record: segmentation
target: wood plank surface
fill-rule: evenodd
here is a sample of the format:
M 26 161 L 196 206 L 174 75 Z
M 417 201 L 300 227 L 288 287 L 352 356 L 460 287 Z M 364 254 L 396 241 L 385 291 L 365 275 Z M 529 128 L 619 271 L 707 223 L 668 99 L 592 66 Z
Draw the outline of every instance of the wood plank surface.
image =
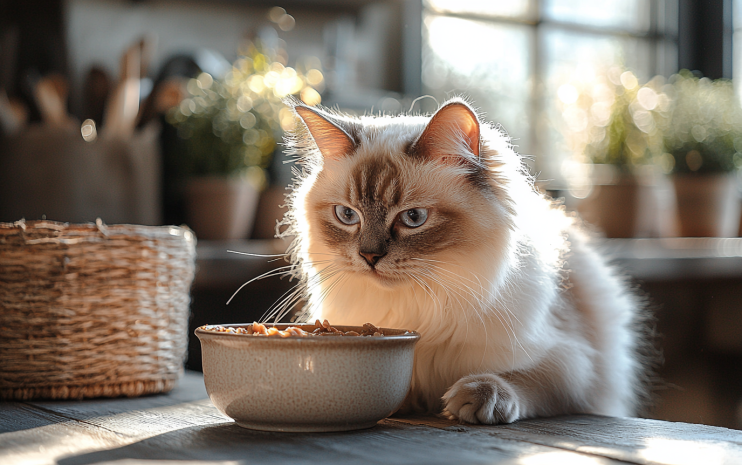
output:
M 151 463 L 155 459 L 159 465 L 170 462 L 185 465 L 191 463 L 295 463 L 444 464 L 448 463 L 541 465 L 642 463 L 647 464 L 742 464 L 742 432 L 713 427 L 637 419 L 578 416 L 523 421 L 503 426 L 472 426 L 430 417 L 396 417 L 382 421 L 371 429 L 341 433 L 268 433 L 243 429 L 219 413 L 207 398 L 200 373 L 189 372 L 174 391 L 168 394 L 130 399 L 105 399 L 78 401 L 0 402 L 0 464 L 53 464 L 66 465 Z
M 0 405 L 0 434 L 5 433 L 41 427 L 61 422 L 68 419 L 36 409 L 34 407 L 18 402 L 2 402 Z
M 508 425 L 491 426 L 468 425 L 459 427 L 465 429 L 472 435 L 486 434 L 499 438 L 536 444 L 611 458 L 625 462 L 643 464 L 665 463 L 680 464 L 715 464 L 719 463 L 742 464 L 742 431 L 702 425 L 633 418 L 617 418 L 597 416 L 580 415 L 523 421 Z M 403 417 L 390 419 L 399 422 L 448 429 L 455 423 L 448 420 L 422 417 Z

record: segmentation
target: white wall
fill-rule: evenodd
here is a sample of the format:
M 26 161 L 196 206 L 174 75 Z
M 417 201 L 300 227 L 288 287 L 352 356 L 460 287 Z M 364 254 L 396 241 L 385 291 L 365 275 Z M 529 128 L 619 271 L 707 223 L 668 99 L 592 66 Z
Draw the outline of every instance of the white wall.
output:
M 127 0 L 66 0 L 67 34 L 73 105 L 88 69 L 95 64 L 103 66 L 114 79 L 118 73 L 120 56 L 128 45 L 144 35 L 154 33 L 158 38 L 157 48 L 149 74 L 153 76 L 158 70 L 161 63 L 173 54 L 208 48 L 219 52 L 230 61 L 234 60 L 240 40 L 246 34 L 257 32 L 261 27 L 271 24 L 267 17 L 269 7 L 227 2 L 200 2 L 188 0 L 149 0 L 145 2 L 134 2 Z M 296 28 L 287 32 L 279 31 L 279 36 L 286 41 L 290 64 L 301 57 L 316 56 L 327 66 L 351 67 L 350 80 L 337 83 L 349 89 L 381 89 L 398 85 L 400 79 L 393 73 L 399 73 L 399 44 L 388 43 L 398 41 L 399 34 L 392 31 L 394 2 L 380 2 L 366 6 L 356 17 L 327 7 L 320 9 L 309 6 L 300 10 L 286 9 L 296 20 Z M 350 35 L 343 35 L 343 49 L 351 48 L 346 57 L 330 57 L 338 51 L 337 34 L 333 32 L 350 26 Z M 351 60 L 343 65 L 342 60 Z

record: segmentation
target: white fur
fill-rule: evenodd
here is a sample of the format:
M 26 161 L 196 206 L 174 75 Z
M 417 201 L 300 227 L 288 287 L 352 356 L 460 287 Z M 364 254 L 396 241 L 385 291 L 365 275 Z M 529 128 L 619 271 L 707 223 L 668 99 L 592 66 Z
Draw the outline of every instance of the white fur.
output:
M 430 270 L 426 276 L 394 285 L 379 282 L 360 270 L 358 257 L 336 258 L 337 252 L 324 241 L 308 209 L 310 199 L 333 186 L 317 186 L 318 175 L 324 168 L 328 182 L 341 183 L 353 163 L 365 156 L 402 153 L 401 142 L 423 130 L 429 118 L 362 118 L 365 131 L 357 153 L 347 159 L 323 163 L 315 146 L 300 137 L 290 142 L 306 163 L 289 201 L 289 234 L 295 235 L 294 260 L 307 285 L 311 318 L 326 318 L 334 324 L 359 325 L 369 322 L 381 327 L 414 329 L 423 335 L 416 348 L 414 373 L 407 408 L 414 410 L 440 411 L 465 421 L 489 423 L 508 422 L 527 417 L 579 412 L 623 416 L 635 414 L 640 366 L 634 354 L 636 342 L 633 329 L 639 305 L 616 274 L 594 250 L 588 237 L 562 209 L 556 208 L 534 190 L 507 138 L 497 129 L 482 124 L 482 162 L 487 163 L 504 195 L 476 208 L 494 223 L 480 225 L 493 233 L 477 237 L 470 246 L 435 257 L 435 262 L 422 262 Z M 454 182 L 418 187 L 417 196 L 454 196 L 460 184 Z M 323 274 L 327 261 L 340 262 L 336 274 Z M 451 179 L 462 175 L 449 168 Z

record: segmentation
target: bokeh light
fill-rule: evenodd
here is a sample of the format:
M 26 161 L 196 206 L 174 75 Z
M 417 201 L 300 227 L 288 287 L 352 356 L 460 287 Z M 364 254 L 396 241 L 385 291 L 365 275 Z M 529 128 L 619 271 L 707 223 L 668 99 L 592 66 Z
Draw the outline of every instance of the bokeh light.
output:
M 663 108 L 668 115 L 668 123 L 664 129 L 667 154 L 665 165 L 676 172 L 728 172 L 739 168 L 735 161 L 742 158 L 742 111 L 731 81 L 722 79 L 713 81 L 707 78 L 701 78 L 688 71 L 681 71 L 670 79 L 665 87 L 666 101 L 660 95 L 658 99 L 658 107 Z
M 83 139 L 87 142 L 94 142 L 97 138 L 97 131 L 95 121 L 91 119 L 86 119 L 81 126 L 81 134 Z
M 682 71 L 668 79 L 658 76 L 642 85 L 631 71 L 613 67 L 593 79 L 585 80 L 575 79 L 559 88 L 557 98 L 561 111 L 562 133 L 573 154 L 572 160 L 563 165 L 563 174 L 572 188 L 584 193 L 589 180 L 579 178 L 588 172 L 576 168 L 574 163 L 593 164 L 611 164 L 628 173 L 639 165 L 654 164 L 666 172 L 728 172 L 742 168 L 742 108 L 735 96 L 732 82 L 724 79 L 714 81 L 696 76 L 688 71 Z
M 301 91 L 300 97 L 302 101 L 308 105 L 312 106 L 317 105 L 321 102 L 321 96 L 317 91 L 310 87 L 307 87 Z
M 250 177 L 261 180 L 254 169 L 266 169 L 283 131 L 292 129 L 295 123 L 293 113 L 283 102 L 283 98 L 297 94 L 308 106 L 321 103 L 321 95 L 315 87 L 323 88 L 324 77 L 319 60 L 312 57 L 301 61 L 296 68 L 286 65 L 286 56 L 282 41 L 278 41 L 279 48 L 271 48 L 259 40 L 248 41 L 240 47 L 241 55 L 221 80 L 204 72 L 187 82 L 185 98 L 167 113 L 167 121 L 176 127 L 179 138 L 188 141 L 184 146 L 183 163 L 190 166 L 185 170 L 195 174 L 203 174 L 253 171 Z M 273 8 L 269 13 L 269 17 L 285 18 L 285 10 Z
M 268 17 L 270 21 L 274 23 L 283 31 L 290 31 L 294 29 L 296 23 L 295 18 L 287 13 L 284 8 L 278 7 L 274 7 L 269 10 Z
M 589 72 L 589 79 L 576 78 L 559 88 L 558 94 L 563 122 L 563 134 L 577 162 L 584 163 L 603 163 L 626 167 L 652 163 L 664 153 L 661 127 L 666 116 L 660 109 L 663 79 L 658 76 L 641 86 L 634 72 L 616 67 L 611 67 L 600 73 Z
M 612 66 L 602 71 L 590 69 L 583 73 L 575 73 L 571 81 L 559 87 L 557 97 L 561 118 L 560 126 L 564 139 L 573 155 L 561 164 L 561 173 L 568 185 L 571 194 L 577 198 L 584 198 L 591 193 L 594 174 L 593 164 L 613 165 L 621 173 L 632 173 L 640 166 L 655 163 L 666 166 L 662 127 L 666 126 L 667 106 L 660 103 L 667 101 L 663 94 L 664 78 L 657 77 L 642 85 L 634 73 L 617 66 Z

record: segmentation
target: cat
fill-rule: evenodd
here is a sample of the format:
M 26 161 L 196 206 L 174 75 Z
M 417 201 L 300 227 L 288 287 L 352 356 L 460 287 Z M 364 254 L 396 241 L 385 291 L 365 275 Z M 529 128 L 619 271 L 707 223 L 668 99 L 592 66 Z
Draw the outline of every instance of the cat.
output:
M 297 117 L 297 128 L 284 142 L 299 164 L 287 203 L 283 235 L 294 239 L 289 249 L 294 273 L 301 278 L 307 301 L 304 311 L 309 320 L 328 318 L 333 324 L 358 325 L 371 321 L 375 326 L 417 330 L 422 336 L 416 348 L 411 388 L 401 411 L 435 413 L 463 422 L 489 424 L 508 423 L 525 418 L 584 413 L 618 416 L 634 416 L 643 396 L 639 327 L 644 311 L 643 303 L 591 245 L 591 236 L 574 216 L 536 191 L 531 177 L 502 128 L 483 121 L 473 107 L 460 97 L 446 101 L 432 116 L 415 115 L 350 117 L 327 109 L 290 102 Z

